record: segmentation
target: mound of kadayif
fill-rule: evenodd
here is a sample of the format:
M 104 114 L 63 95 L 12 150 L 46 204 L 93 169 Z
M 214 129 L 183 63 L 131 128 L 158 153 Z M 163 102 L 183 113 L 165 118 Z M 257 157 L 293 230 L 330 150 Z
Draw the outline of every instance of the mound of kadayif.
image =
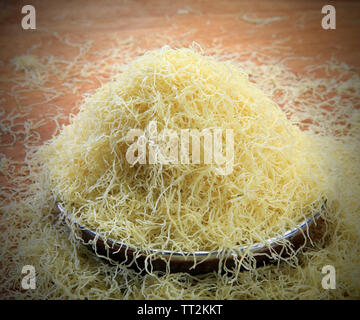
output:
M 326 178 L 321 167 L 321 158 L 313 144 L 311 135 L 304 132 L 290 122 L 280 108 L 258 88 L 238 66 L 230 62 L 221 62 L 212 57 L 203 55 L 191 48 L 173 49 L 165 47 L 151 51 L 131 62 L 116 79 L 104 85 L 82 104 L 80 110 L 63 129 L 42 148 L 41 153 L 53 193 L 74 220 L 103 236 L 143 249 L 163 249 L 188 252 L 223 249 L 260 242 L 283 233 L 314 214 L 323 202 L 326 190 Z

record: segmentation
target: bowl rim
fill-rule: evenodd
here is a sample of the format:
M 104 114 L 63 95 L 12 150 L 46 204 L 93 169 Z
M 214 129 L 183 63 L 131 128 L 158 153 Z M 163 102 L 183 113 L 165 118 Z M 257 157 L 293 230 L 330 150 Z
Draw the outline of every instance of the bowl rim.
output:
M 254 253 L 258 251 L 264 250 L 279 244 L 279 241 L 288 240 L 294 236 L 299 232 L 306 230 L 306 227 L 309 227 L 318 220 L 326 204 L 326 199 L 322 204 L 320 209 L 314 215 L 309 218 L 305 219 L 302 223 L 278 236 L 267 239 L 263 244 L 259 242 L 251 245 L 236 246 L 232 249 L 228 249 L 211 251 L 198 251 L 190 252 L 186 251 L 182 252 L 169 250 L 155 249 L 141 249 L 113 239 L 104 237 L 75 221 L 67 214 L 60 201 L 55 200 L 55 204 L 60 212 L 69 222 L 77 227 L 81 230 L 87 232 L 95 239 L 100 239 L 111 244 L 112 246 L 116 245 L 127 250 L 131 250 L 135 252 L 140 252 L 146 255 L 159 255 L 165 257 L 181 257 L 183 258 L 191 256 L 196 257 L 217 257 L 220 255 L 231 255 L 235 252 L 242 253 L 247 250 Z

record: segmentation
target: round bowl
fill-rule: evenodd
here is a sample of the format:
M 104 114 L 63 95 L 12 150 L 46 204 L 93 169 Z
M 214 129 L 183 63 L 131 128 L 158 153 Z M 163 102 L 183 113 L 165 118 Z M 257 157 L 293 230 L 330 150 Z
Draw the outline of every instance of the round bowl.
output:
M 324 221 L 321 214 L 325 207 L 325 201 L 319 212 L 304 221 L 295 228 L 286 232 L 280 236 L 269 239 L 264 243 L 258 243 L 251 246 L 240 246 L 232 250 L 216 251 L 179 252 L 164 250 L 156 250 L 156 249 L 144 251 L 121 242 L 109 239 L 105 239 L 100 235 L 72 220 L 66 212 L 60 202 L 56 201 L 56 206 L 65 219 L 68 225 L 74 228 L 78 231 L 83 243 L 102 257 L 122 264 L 139 272 L 145 271 L 159 271 L 175 273 L 178 272 L 185 272 L 193 275 L 214 272 L 218 272 L 220 267 L 223 271 L 234 269 L 237 265 L 237 261 L 250 251 L 255 259 L 256 267 L 277 263 L 280 257 L 284 258 L 289 257 L 289 251 L 285 244 L 286 243 L 291 246 L 293 252 L 299 249 L 304 249 L 312 245 L 322 236 L 323 232 Z M 246 266 L 241 266 L 239 270 L 245 270 Z

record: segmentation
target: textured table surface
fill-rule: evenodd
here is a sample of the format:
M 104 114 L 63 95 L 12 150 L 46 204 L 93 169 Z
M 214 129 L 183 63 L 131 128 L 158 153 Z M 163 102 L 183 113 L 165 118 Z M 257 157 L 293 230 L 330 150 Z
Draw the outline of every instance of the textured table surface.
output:
M 334 57 L 353 66 L 360 67 L 360 1 L 338 1 L 332 2 L 336 9 L 336 30 L 324 30 L 320 24 L 324 15 L 320 11 L 327 2 L 321 1 L 222 1 L 93 1 L 2 1 L 0 5 L 0 99 L 3 119 L 11 114 L 19 116 L 13 121 L 21 127 L 31 118 L 32 129 L 36 127 L 36 118 L 39 122 L 36 130 L 40 135 L 40 142 L 49 138 L 53 132 L 54 125 L 47 122 L 47 114 L 54 114 L 58 110 L 67 113 L 80 102 L 83 94 L 89 92 L 100 85 L 100 81 L 93 73 L 87 80 L 81 68 L 74 68 L 62 78 L 56 76 L 43 84 L 49 91 L 45 93 L 35 86 L 22 88 L 21 71 L 14 72 L 13 58 L 26 54 L 34 55 L 40 60 L 50 56 L 58 60 L 66 60 L 68 64 L 63 66 L 64 71 L 71 61 L 75 64 L 80 61 L 98 62 L 105 56 L 91 54 L 95 51 L 116 47 L 117 43 L 126 48 L 126 43 L 130 38 L 134 43 L 131 50 L 150 48 L 167 44 L 196 42 L 202 45 L 221 45 L 227 52 L 238 51 L 243 47 L 265 48 L 273 45 L 278 40 L 276 50 L 272 50 L 272 54 L 285 57 L 299 56 L 310 57 L 320 62 Z M 20 133 L 14 144 L 4 125 L 10 124 L 4 121 L 1 130 L 1 148 L 0 152 L 15 160 L 21 160 L 25 157 L 24 138 Z M 21 21 L 25 15 L 20 12 L 24 4 L 32 4 L 36 10 L 36 30 L 22 30 Z M 301 73 L 305 61 L 289 59 L 288 63 L 296 72 Z M 66 90 L 64 84 L 68 79 L 79 77 L 84 81 L 77 83 L 76 90 L 69 85 Z M 61 68 L 61 62 L 57 62 L 57 67 Z M 54 95 L 58 88 L 60 93 Z M 83 47 L 76 46 L 81 43 Z

